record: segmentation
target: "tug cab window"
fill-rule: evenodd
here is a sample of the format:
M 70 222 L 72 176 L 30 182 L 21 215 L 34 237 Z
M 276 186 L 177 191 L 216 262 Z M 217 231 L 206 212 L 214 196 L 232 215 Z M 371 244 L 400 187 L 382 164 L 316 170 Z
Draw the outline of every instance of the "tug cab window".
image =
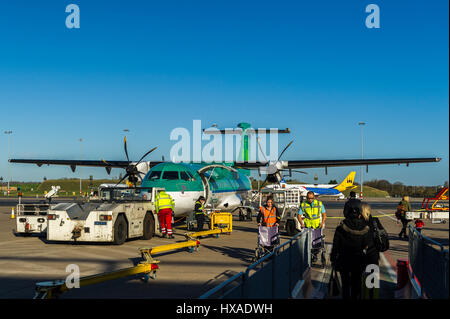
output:
M 162 178 L 164 180 L 178 180 L 179 178 L 179 172 L 177 171 L 164 171 Z
M 161 176 L 162 171 L 152 171 L 149 176 L 148 179 L 148 180 L 152 181 L 159 180 Z

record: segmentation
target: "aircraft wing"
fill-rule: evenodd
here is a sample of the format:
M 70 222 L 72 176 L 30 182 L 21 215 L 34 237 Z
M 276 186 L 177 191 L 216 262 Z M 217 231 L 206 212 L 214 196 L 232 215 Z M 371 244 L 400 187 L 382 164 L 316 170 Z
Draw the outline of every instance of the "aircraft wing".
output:
M 113 168 L 123 168 L 125 169 L 131 164 L 127 161 L 116 161 L 110 160 L 112 161 L 94 160 L 59 160 L 37 159 L 10 159 L 9 162 L 13 163 L 37 164 L 39 167 L 43 165 L 63 165 L 70 166 L 73 172 L 77 166 L 81 166 L 102 167 L 106 168 L 107 170 Z M 150 162 L 150 167 L 152 167 L 163 162 Z
M 287 168 L 312 168 L 323 167 L 346 166 L 361 166 L 374 165 L 397 164 L 406 164 L 408 165 L 412 163 L 439 162 L 442 159 L 438 158 L 392 158 L 388 159 L 361 159 L 339 160 L 301 160 L 287 161 Z
M 335 160 L 290 160 L 278 162 L 281 163 L 281 167 L 277 167 L 280 169 L 291 169 L 328 167 L 347 166 L 362 166 L 375 165 L 398 164 L 404 164 L 408 165 L 414 163 L 439 162 L 441 158 L 434 158 L 400 158 L 378 159 L 357 159 Z M 240 168 L 249 169 L 256 169 L 264 167 L 270 164 L 269 162 L 263 163 L 254 163 L 244 162 L 242 163 L 236 163 L 235 166 Z

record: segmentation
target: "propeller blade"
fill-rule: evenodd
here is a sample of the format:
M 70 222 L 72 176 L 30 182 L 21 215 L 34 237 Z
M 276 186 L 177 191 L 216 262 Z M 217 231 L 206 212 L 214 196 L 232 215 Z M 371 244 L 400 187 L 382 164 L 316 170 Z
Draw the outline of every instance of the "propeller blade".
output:
M 267 176 L 266 178 L 262 184 L 260 186 L 257 193 L 253 196 L 251 200 L 254 201 L 257 196 L 259 196 L 261 190 L 266 183 L 267 181 Z
M 138 178 L 141 180 L 141 184 L 143 182 L 143 178 L 141 177 L 141 173 L 145 178 L 146 173 L 145 173 L 138 171 L 137 170 L 138 175 L 137 173 Z
M 291 172 L 295 172 L 305 174 L 309 174 L 307 172 L 295 170 L 290 170 Z M 288 170 L 281 170 L 284 171 L 290 171 Z
M 125 152 L 128 162 L 130 162 L 127 149 L 127 144 L 126 137 L 125 135 L 124 142 L 124 148 Z
M 269 177 L 266 177 L 266 178 L 262 184 L 261 184 L 259 189 L 258 192 L 258 194 L 267 182 L 267 178 Z
M 284 153 L 290 146 L 293 142 L 292 140 L 284 149 L 281 153 L 278 159 L 278 162 Z
M 146 153 L 146 154 L 141 157 L 141 159 L 134 165 L 136 166 L 149 154 L 154 151 L 157 147 L 155 147 L 153 148 Z
M 268 161 L 263 151 L 262 150 L 261 143 L 260 145 L 259 138 L 257 138 L 257 142 L 259 147 L 259 149 L 264 158 L 265 162 L 269 162 Z
M 114 187 L 118 187 L 116 186 L 119 185 L 125 178 L 129 176 L 127 172 L 125 175 Z
M 107 162 L 103 159 L 101 161 L 107 165 L 109 165 L 110 167 L 111 164 Z

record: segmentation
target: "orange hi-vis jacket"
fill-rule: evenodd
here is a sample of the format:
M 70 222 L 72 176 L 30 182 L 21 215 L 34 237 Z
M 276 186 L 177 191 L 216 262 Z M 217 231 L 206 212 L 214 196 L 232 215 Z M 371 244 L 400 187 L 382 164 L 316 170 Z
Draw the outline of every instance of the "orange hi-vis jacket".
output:
M 263 219 L 263 220 L 266 224 L 267 227 L 274 227 L 277 221 L 276 214 L 276 209 L 274 206 L 270 211 L 265 207 L 261 206 L 260 209 Z

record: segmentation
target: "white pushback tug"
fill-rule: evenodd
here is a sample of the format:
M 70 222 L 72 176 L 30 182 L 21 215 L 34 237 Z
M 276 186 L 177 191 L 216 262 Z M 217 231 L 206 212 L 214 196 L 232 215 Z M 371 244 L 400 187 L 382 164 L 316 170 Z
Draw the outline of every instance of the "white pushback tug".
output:
M 101 201 L 97 202 L 81 203 L 71 202 L 58 204 L 51 208 L 48 213 L 48 217 L 47 240 L 52 241 L 91 242 L 109 242 L 119 245 L 123 244 L 127 239 L 141 237 L 145 239 L 151 239 L 155 233 L 159 233 L 157 218 L 153 201 L 155 197 L 157 189 L 153 188 L 139 188 L 108 187 L 100 189 L 99 193 Z
M 21 201 L 21 197 L 19 197 L 19 203 L 16 207 L 17 216 L 16 219 L 16 234 L 24 235 L 28 235 L 35 234 L 43 236 L 46 232 L 47 228 L 47 214 L 49 209 L 53 206 L 55 206 L 51 204 L 51 199 L 56 196 L 59 190 L 60 190 L 60 186 L 52 186 L 52 189 L 44 195 L 48 202 L 31 203 L 27 203 L 23 204 Z

